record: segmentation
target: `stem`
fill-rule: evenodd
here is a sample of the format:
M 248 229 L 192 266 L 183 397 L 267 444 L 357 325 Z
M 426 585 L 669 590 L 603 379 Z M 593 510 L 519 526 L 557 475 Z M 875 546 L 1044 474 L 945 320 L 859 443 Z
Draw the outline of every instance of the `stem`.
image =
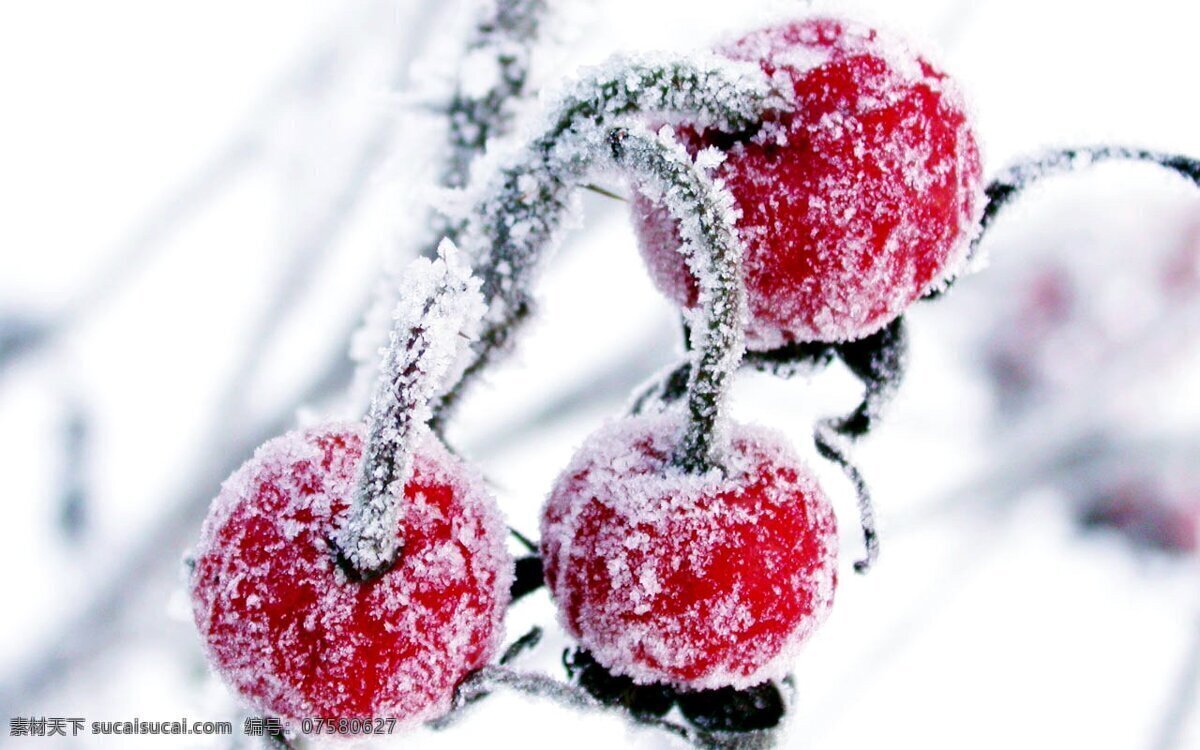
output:
M 858 343 L 839 344 L 820 342 L 790 343 L 776 349 L 744 352 L 740 366 L 771 374 L 784 379 L 813 373 L 830 364 L 841 347 Z M 690 359 L 686 359 L 677 365 L 660 373 L 639 389 L 632 401 L 630 413 L 639 414 L 674 403 L 687 394 L 687 385 L 690 379 L 692 363 Z
M 432 427 L 439 432 L 468 387 L 510 343 L 515 328 L 532 313 L 531 287 L 542 261 L 557 239 L 565 215 L 586 175 L 608 154 L 605 126 L 615 120 L 645 113 L 686 114 L 701 126 L 712 124 L 733 131 L 751 128 L 769 106 L 784 106 L 781 98 L 773 96 L 769 82 L 756 65 L 706 57 L 702 58 L 614 61 L 585 77 L 560 98 L 540 136 L 533 138 L 512 163 L 501 169 L 474 206 L 462 241 L 473 256 L 489 309 L 482 334 L 463 376 L 436 407 Z
M 864 558 L 853 563 L 856 573 L 865 574 L 874 565 L 879 553 L 879 544 L 873 505 L 868 484 L 861 472 L 849 456 L 848 439 L 837 431 L 837 419 L 824 419 L 819 422 L 814 433 L 814 441 L 819 454 L 824 458 L 838 465 L 854 487 L 857 507 L 866 553 Z
M 444 113 L 448 121 L 447 152 L 439 186 L 450 189 L 466 188 L 472 165 L 486 150 L 490 142 L 509 133 L 514 119 L 513 105 L 528 95 L 530 59 L 541 34 L 542 17 L 547 9 L 546 0 L 494 0 L 492 11 L 479 18 L 462 59 L 471 60 L 486 57 L 496 68 L 495 82 L 487 89 L 473 95 L 467 93 L 460 81 Z M 467 227 L 466 220 L 450 218 L 439 212 L 433 212 L 430 217 L 431 236 L 420 254 L 425 257 L 435 257 L 438 243 L 445 237 L 456 243 Z
M 492 86 L 483 91 L 468 93 L 460 80 L 444 110 L 447 126 L 445 150 L 439 182 L 442 188 L 459 189 L 467 184 L 472 164 L 485 150 L 489 140 L 509 133 L 514 116 L 513 105 L 529 94 L 530 59 L 541 34 L 541 17 L 546 9 L 546 0 L 495 0 L 484 4 L 485 12 L 477 21 L 463 54 L 464 59 L 487 59 L 496 66 L 498 73 Z M 385 344 L 385 322 L 398 302 L 398 280 L 394 272 L 388 272 L 378 286 L 354 346 L 355 358 L 358 362 L 355 392 L 365 394 L 378 375 L 375 352 Z M 428 209 L 424 234 L 418 238 L 415 253 L 421 257 L 435 259 L 441 240 L 448 239 L 457 243 L 467 224 L 462 219 L 452 219 Z
M 743 334 L 746 312 L 745 293 L 741 269 L 742 245 L 736 231 L 732 198 L 698 167 L 679 144 L 659 137 L 619 129 L 613 131 L 609 138 L 614 160 L 628 171 L 638 187 L 666 197 L 665 206 L 678 223 L 685 247 L 692 248 L 688 256 L 689 271 L 700 281 L 699 312 L 691 321 L 692 365 L 688 379 L 686 409 L 689 420 L 673 462 L 686 471 L 700 474 L 716 465 L 714 447 L 718 440 L 718 423 L 728 383 L 739 364 L 744 350 Z
M 465 57 L 486 56 L 493 60 L 498 70 L 495 82 L 490 88 L 473 96 L 465 93 L 461 84 L 456 90 L 446 112 L 449 122 L 448 142 L 449 152 L 441 182 L 445 188 L 465 187 L 474 159 L 484 152 L 490 139 L 509 132 L 513 118 L 512 103 L 526 95 L 532 47 L 540 38 L 542 16 L 547 8 L 546 0 L 495 0 L 493 13 L 481 17 L 466 48 Z
M 463 335 L 476 325 L 483 310 L 477 282 L 460 262 L 449 241 L 442 245 L 442 257 L 434 263 L 419 258 L 410 268 L 408 294 L 403 294 L 394 316 L 394 324 L 368 419 L 368 434 L 362 457 L 358 485 L 350 511 L 337 543 L 339 562 L 350 577 L 365 581 L 380 576 L 394 564 L 402 545 L 401 514 L 404 486 L 410 470 L 412 448 L 418 437 L 418 429 L 429 420 L 431 401 L 457 356 Z
M 836 355 L 864 385 L 863 399 L 853 412 L 844 416 L 820 420 L 813 435 L 820 456 L 838 465 L 854 487 L 867 556 L 855 563 L 855 571 L 866 574 L 878 557 L 879 545 L 872 500 L 867 482 L 850 457 L 850 443 L 867 434 L 896 392 L 903 377 L 907 350 L 907 336 L 902 317 L 878 332 L 860 340 L 830 344 L 819 342 L 789 345 L 773 350 L 746 353 L 740 364 L 786 378 L 826 366 Z M 690 387 L 693 365 L 690 359 L 673 368 L 642 389 L 634 399 L 631 411 L 635 414 L 668 405 L 693 392 Z
M 1172 171 L 1200 188 L 1200 160 L 1186 156 L 1127 146 L 1102 145 L 1098 146 L 1060 148 L 1016 162 L 1001 172 L 985 189 L 987 201 L 982 214 L 979 231 L 971 243 L 970 256 L 974 256 L 978 246 L 998 215 L 1028 188 L 1048 177 L 1074 172 L 1103 162 L 1116 161 L 1148 162 Z
M 853 563 L 855 571 L 861 574 L 868 572 L 879 556 L 879 543 L 872 500 L 868 484 L 850 456 L 850 446 L 853 441 L 869 433 L 885 407 L 891 402 L 903 378 L 907 356 L 907 334 L 902 316 L 880 331 L 863 339 L 835 345 L 835 352 L 864 386 L 863 399 L 853 412 L 845 416 L 824 419 L 819 422 L 814 434 L 814 441 L 820 455 L 838 465 L 854 487 L 866 554 L 864 558 Z

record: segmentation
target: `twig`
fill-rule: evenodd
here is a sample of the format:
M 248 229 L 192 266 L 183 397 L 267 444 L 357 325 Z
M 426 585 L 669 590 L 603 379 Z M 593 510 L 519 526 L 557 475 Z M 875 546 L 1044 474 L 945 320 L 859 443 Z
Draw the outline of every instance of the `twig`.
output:
M 717 122 L 734 131 L 750 127 L 767 107 L 780 105 L 758 67 L 713 58 L 617 61 L 588 74 L 558 100 L 540 134 L 531 140 L 512 162 L 498 172 L 469 214 L 471 221 L 462 246 L 474 256 L 490 311 L 473 359 L 456 386 L 448 392 L 435 411 L 433 426 L 439 432 L 471 383 L 508 347 L 515 329 L 532 313 L 532 284 L 545 259 L 558 240 L 559 229 L 579 187 L 607 155 L 606 129 L 636 114 L 686 112 L 704 122 Z
M 438 184 L 443 188 L 457 189 L 466 186 L 472 164 L 483 154 L 489 142 L 508 133 L 517 103 L 531 95 L 530 64 L 534 48 L 542 39 L 542 16 L 546 10 L 545 0 L 496 0 L 482 5 L 484 12 L 475 24 L 464 52 L 464 59 L 473 59 L 495 66 L 496 75 L 491 86 L 482 91 L 468 91 L 467 81 L 458 81 L 447 105 L 435 109 L 447 122 L 446 141 Z M 383 324 L 397 304 L 401 280 L 386 272 L 378 287 L 356 338 L 355 356 L 360 360 L 356 379 L 360 385 L 356 390 L 365 391 L 377 375 L 378 363 L 375 353 L 387 344 L 388 327 Z M 466 226 L 464 221 L 427 209 L 426 228 L 413 252 L 419 257 L 434 258 L 443 238 L 457 243 Z
M 1103 145 L 1061 148 L 1020 160 L 1001 171 L 985 188 L 986 200 L 978 232 L 971 242 L 970 255 L 974 256 L 979 245 L 998 216 L 1031 186 L 1047 178 L 1070 173 L 1095 165 L 1112 161 L 1143 162 L 1159 166 L 1172 172 L 1200 187 L 1200 160 L 1186 156 L 1128 146 Z
M 1171 699 L 1164 714 L 1158 724 L 1154 739 L 1150 746 L 1154 750 L 1178 750 L 1183 747 L 1182 743 L 1190 721 L 1195 714 L 1197 704 L 1200 700 L 1200 616 L 1195 622 L 1193 635 L 1170 694 Z
M 368 430 L 353 501 L 336 543 L 343 568 L 357 580 L 371 580 L 392 567 L 402 543 L 400 512 L 416 439 L 429 417 L 431 402 L 468 341 L 477 331 L 484 307 L 478 281 L 448 239 L 443 244 L 442 256 L 434 263 L 422 258 L 411 263 L 406 279 L 406 292 L 393 315 L 393 329 L 368 418 Z

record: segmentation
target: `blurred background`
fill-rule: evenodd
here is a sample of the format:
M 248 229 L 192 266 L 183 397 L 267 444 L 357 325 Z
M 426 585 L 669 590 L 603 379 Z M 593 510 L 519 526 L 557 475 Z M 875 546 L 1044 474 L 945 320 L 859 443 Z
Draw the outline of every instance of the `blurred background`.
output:
M 477 6 L 465 0 L 214 0 L 200 4 L 141 0 L 9 2 L 0 4 L 0 484 L 5 536 L 0 553 L 0 715 L 234 721 L 235 737 L 0 738 L 21 747 L 252 747 L 262 741 L 239 737 L 244 710 L 208 671 L 190 618 L 181 562 L 222 479 L 268 437 L 345 409 L 354 367 L 346 352 L 383 272 L 419 252 L 444 137 L 438 115 Z M 796 662 L 796 697 L 785 748 L 972 747 L 1200 748 L 1200 195 L 1176 177 L 1145 166 L 1112 165 L 1045 183 L 1004 214 L 984 244 L 988 266 L 911 314 L 911 372 L 889 415 L 856 453 L 881 514 L 883 557 L 867 578 L 851 573 L 859 542 L 851 487 L 810 446 L 814 420 L 853 408 L 859 388 L 840 365 L 803 380 L 741 375 L 733 398 L 736 418 L 770 424 L 790 435 L 834 497 L 843 529 L 843 569 L 835 612 Z M 553 88 L 572 70 L 620 51 L 699 48 L 772 20 L 816 11 L 850 13 L 905 34 L 960 80 L 975 109 L 988 174 L 1043 146 L 1117 142 L 1200 156 L 1196 9 L 1166 0 L 1119 6 L 1062 0 L 801 2 L 665 0 L 560 1 L 534 63 L 535 82 Z M 582 226 L 574 230 L 541 284 L 542 313 L 517 351 L 470 399 L 449 436 L 492 480 L 511 525 L 533 535 L 543 497 L 581 439 L 624 407 L 633 388 L 679 356 L 677 319 L 642 271 L 623 202 L 590 193 Z M 380 745 L 441 748 L 518 743 L 523 747 L 676 747 L 676 741 L 608 714 L 582 715 L 525 696 L 496 695 L 447 732 L 415 731 Z M 553 673 L 565 642 L 543 591 L 511 611 L 509 638 L 541 623 L 549 634 L 524 665 Z

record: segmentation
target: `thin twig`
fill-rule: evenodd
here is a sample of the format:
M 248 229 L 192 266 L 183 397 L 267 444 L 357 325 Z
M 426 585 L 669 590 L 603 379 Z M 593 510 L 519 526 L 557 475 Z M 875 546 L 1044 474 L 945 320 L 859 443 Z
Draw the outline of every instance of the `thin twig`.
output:
M 1197 705 L 1200 701 L 1200 617 L 1196 617 L 1194 631 L 1186 653 L 1181 661 L 1178 675 L 1169 694 L 1171 698 L 1166 710 L 1159 722 L 1153 741 L 1149 747 L 1153 750 L 1181 750 L 1183 741 L 1192 717 L 1196 715 Z

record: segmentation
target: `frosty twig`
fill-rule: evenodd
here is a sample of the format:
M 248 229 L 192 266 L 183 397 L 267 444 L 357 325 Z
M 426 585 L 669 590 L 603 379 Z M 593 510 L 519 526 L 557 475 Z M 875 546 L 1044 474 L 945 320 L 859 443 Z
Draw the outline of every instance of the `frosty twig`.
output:
M 450 148 L 442 178 L 443 185 L 452 188 L 465 187 L 473 160 L 484 151 L 490 139 L 509 130 L 513 116 L 512 104 L 526 94 L 532 45 L 538 41 L 547 0 L 496 0 L 493 12 L 481 17 L 466 50 L 466 59 L 484 58 L 495 70 L 492 85 L 480 92 L 468 92 L 460 84 L 447 108 L 449 123 L 448 144 Z
M 540 135 L 532 139 L 512 163 L 501 169 L 479 198 L 468 217 L 470 225 L 462 244 L 473 254 L 489 308 L 479 345 L 462 379 L 435 409 L 434 428 L 440 429 L 468 386 L 510 342 L 514 328 L 530 314 L 532 303 L 530 288 L 542 260 L 554 244 L 561 223 L 584 177 L 607 157 L 606 127 L 638 113 L 685 113 L 733 132 L 751 126 L 769 106 L 779 106 L 758 66 L 704 57 L 684 59 L 643 59 L 611 63 L 581 80 L 559 100 Z
M 736 231 L 731 197 L 698 168 L 680 145 L 662 136 L 656 137 L 618 129 L 609 137 L 614 160 L 628 171 L 640 188 L 666 197 L 665 205 L 678 222 L 685 245 L 691 248 L 687 261 L 694 276 L 700 280 L 700 313 L 690 328 L 694 358 L 687 384 L 687 427 L 674 461 L 688 472 L 703 472 L 715 464 L 714 448 L 723 396 L 744 352 L 743 335 L 746 301 L 741 267 L 742 245 Z
M 879 543 L 869 487 L 862 474 L 849 457 L 849 444 L 868 433 L 886 405 L 891 401 L 903 377 L 907 351 L 907 336 L 903 316 L 878 332 L 861 340 L 837 344 L 837 354 L 864 386 L 863 399 L 853 412 L 845 416 L 820 420 L 815 431 L 814 439 L 818 452 L 825 458 L 837 464 L 854 486 L 866 553 L 865 557 L 854 564 L 856 572 L 867 573 L 879 555 Z
M 854 487 L 867 556 L 854 564 L 857 572 L 866 573 L 878 558 L 879 544 L 868 483 L 850 458 L 850 446 L 853 441 L 868 434 L 883 410 L 893 397 L 903 377 L 907 348 L 905 326 L 902 316 L 872 336 L 855 341 L 834 343 L 812 342 L 790 344 L 773 350 L 746 352 L 740 365 L 768 372 L 786 378 L 827 365 L 837 356 L 864 385 L 863 401 L 850 414 L 821 420 L 813 433 L 818 452 L 826 459 L 838 465 Z M 640 391 L 633 401 L 632 412 L 640 413 L 654 406 L 673 403 L 689 393 L 693 365 L 690 359 L 659 376 Z
M 490 84 L 479 90 L 472 90 L 465 80 L 458 81 L 442 113 L 446 120 L 446 144 L 439 179 L 440 187 L 456 189 L 466 186 L 472 164 L 486 150 L 489 140 L 506 135 L 510 129 L 516 103 L 531 94 L 530 64 L 534 49 L 541 42 L 546 0 L 496 0 L 482 4 L 482 12 L 463 51 L 465 60 L 476 67 L 491 66 L 493 75 Z M 359 392 L 365 394 L 377 376 L 377 350 L 387 345 L 387 320 L 395 306 L 401 280 L 390 272 L 379 284 L 353 348 L 359 365 L 356 377 Z M 430 209 L 424 232 L 414 252 L 421 257 L 434 258 L 442 238 L 457 242 L 466 225 L 461 218 L 450 218 Z
M 408 294 L 402 295 L 393 318 L 394 324 L 369 416 L 369 429 L 361 463 L 359 484 L 350 512 L 338 542 L 340 560 L 347 572 L 364 581 L 376 577 L 391 567 L 402 544 L 402 534 L 397 534 L 404 487 L 410 468 L 412 444 L 418 430 L 429 420 L 430 404 L 456 361 L 464 338 L 472 336 L 483 309 L 477 282 L 448 240 L 441 248 L 442 257 L 434 263 L 420 258 L 411 265 L 407 274 Z
M 1013 163 L 989 183 L 985 191 L 987 201 L 981 218 L 979 231 L 970 246 L 973 254 L 998 214 L 1030 186 L 1046 178 L 1076 171 L 1100 163 L 1112 161 L 1148 162 L 1172 171 L 1200 187 L 1200 160 L 1188 156 L 1126 146 L 1103 145 L 1097 146 L 1060 148 Z

